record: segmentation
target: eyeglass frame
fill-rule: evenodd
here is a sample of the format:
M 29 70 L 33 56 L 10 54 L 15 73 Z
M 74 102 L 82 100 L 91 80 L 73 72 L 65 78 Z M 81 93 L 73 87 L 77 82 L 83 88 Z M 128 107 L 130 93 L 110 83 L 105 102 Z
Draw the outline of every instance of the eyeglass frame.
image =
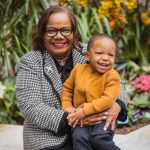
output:
M 57 29 L 59 28 L 51 27 L 47 27 L 45 30 L 45 32 L 48 37 L 53 37 L 57 35 L 59 31 L 61 35 L 65 37 L 67 37 L 71 35 L 73 31 L 73 27 L 69 26 L 66 27 L 64 27 Z M 70 34 L 68 35 L 63 35 L 62 32 L 63 34 L 62 30 L 67 28 L 70 28 Z M 47 34 L 48 29 L 52 29 L 56 31 L 55 33 L 56 34 L 51 36 Z

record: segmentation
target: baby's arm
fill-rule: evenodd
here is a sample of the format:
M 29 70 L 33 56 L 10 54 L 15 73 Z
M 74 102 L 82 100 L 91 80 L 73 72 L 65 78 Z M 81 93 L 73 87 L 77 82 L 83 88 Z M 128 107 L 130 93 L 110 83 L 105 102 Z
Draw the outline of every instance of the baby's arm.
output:
M 75 66 L 74 68 L 71 72 L 70 75 L 63 85 L 62 90 L 62 106 L 63 110 L 65 110 L 70 111 L 73 107 L 73 100 L 74 90 L 75 82 L 74 84 L 75 80 L 76 68 Z

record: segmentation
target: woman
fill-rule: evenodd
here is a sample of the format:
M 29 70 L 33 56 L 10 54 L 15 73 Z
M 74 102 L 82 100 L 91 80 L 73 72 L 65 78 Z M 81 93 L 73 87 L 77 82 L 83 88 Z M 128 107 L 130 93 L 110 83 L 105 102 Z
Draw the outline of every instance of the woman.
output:
M 81 51 L 81 45 L 78 44 L 82 42 L 81 36 L 78 30 L 76 20 L 72 12 L 69 10 L 59 6 L 50 6 L 41 17 L 38 23 L 36 32 L 33 38 L 33 45 L 34 51 L 29 52 L 21 58 L 19 70 L 17 77 L 16 86 L 17 103 L 19 108 L 23 114 L 25 118 L 24 125 L 24 150 L 47 150 L 51 149 L 66 150 L 71 150 L 72 146 L 71 141 L 69 137 L 69 127 L 67 124 L 67 113 L 61 110 L 61 92 L 62 84 L 68 77 L 73 67 L 76 63 L 85 63 Z M 126 105 L 127 103 L 125 95 L 127 93 L 122 88 L 122 93 L 114 105 L 106 112 L 91 116 L 84 119 L 84 125 L 93 125 L 99 123 L 102 119 L 106 119 L 106 123 L 105 128 L 108 128 L 110 124 L 113 130 L 116 119 L 119 113 L 119 118 L 123 120 L 126 118 Z M 76 50 L 80 48 L 80 52 Z

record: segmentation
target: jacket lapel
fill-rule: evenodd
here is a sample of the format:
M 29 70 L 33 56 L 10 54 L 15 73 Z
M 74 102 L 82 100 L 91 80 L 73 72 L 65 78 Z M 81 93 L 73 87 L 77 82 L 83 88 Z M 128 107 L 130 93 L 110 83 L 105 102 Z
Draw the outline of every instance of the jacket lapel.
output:
M 44 68 L 45 73 L 53 83 L 54 88 L 61 98 L 62 84 L 62 83 L 57 69 L 54 61 L 52 57 L 46 52 L 44 54 L 45 59 L 45 63 Z
M 83 55 L 79 52 L 74 49 L 72 50 L 73 64 L 74 66 L 78 63 L 82 64 L 86 62 L 85 61 Z
M 61 99 L 62 87 L 62 83 L 60 77 L 60 76 L 56 67 L 55 63 L 53 59 L 48 53 L 49 52 L 45 51 L 44 56 L 45 59 L 44 70 L 45 73 L 53 83 L 54 88 L 59 95 Z M 77 51 L 73 49 L 72 51 L 73 61 L 73 65 L 77 64 L 78 63 L 85 63 L 85 61 L 82 55 L 82 54 Z

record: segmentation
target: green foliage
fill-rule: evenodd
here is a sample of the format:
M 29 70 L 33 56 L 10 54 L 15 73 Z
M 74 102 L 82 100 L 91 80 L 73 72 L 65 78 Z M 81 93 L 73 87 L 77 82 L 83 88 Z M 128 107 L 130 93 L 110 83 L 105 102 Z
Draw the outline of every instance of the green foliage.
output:
M 92 8 L 84 8 L 84 11 L 79 8 L 75 9 L 76 11 L 76 16 L 78 23 L 79 30 L 82 36 L 83 40 L 83 42 L 87 43 L 89 39 L 89 37 L 90 37 L 95 34 L 98 33 L 107 33 L 109 35 L 113 34 L 110 32 L 112 32 L 107 18 L 105 17 L 103 17 L 103 23 L 101 22 L 97 13 L 97 11 L 94 7 Z
M 0 23 L 1 27 L 0 32 L 0 67 L 1 65 L 0 76 L 3 78 L 10 76 L 14 76 L 16 73 L 17 69 L 17 65 L 21 56 L 25 53 L 31 49 L 31 41 L 33 30 L 38 22 L 39 16 L 42 11 L 41 3 L 37 0 L 33 1 L 28 0 L 24 1 L 17 0 L 15 1 L 4 0 L 0 2 L 1 9 L 0 10 L 0 20 L 4 20 Z
M 23 118 L 17 107 L 16 102 L 16 98 L 15 89 L 14 84 L 15 86 L 15 78 L 7 78 L 2 85 L 2 82 L 0 85 L 0 91 L 1 95 L 0 100 L 0 123 L 14 124 L 18 123 L 16 121 L 20 122 L 24 119 Z
M 147 7 L 150 5 L 150 1 L 149 0 L 145 0 L 145 1 L 138 2 L 138 7 L 135 9 L 131 11 L 125 11 L 128 23 L 123 30 L 124 31 L 123 34 L 119 34 L 120 42 L 122 46 L 119 53 L 121 54 L 120 57 L 121 55 L 120 59 L 123 60 L 129 61 L 131 60 L 138 64 L 138 65 L 147 66 L 145 67 L 149 66 L 150 58 L 150 50 L 149 52 L 150 46 L 149 40 L 150 34 L 150 21 L 148 26 L 142 22 L 142 17 L 143 12 L 148 12 L 148 11 L 150 8 Z M 144 19 L 148 20 L 148 18 L 146 18 Z
M 140 65 L 137 63 L 131 60 L 128 61 L 118 62 L 116 68 L 120 73 L 120 75 L 123 80 L 125 79 L 129 81 L 133 80 L 135 77 L 143 74 L 150 74 L 150 67 L 149 65 L 145 66 L 146 65 Z
M 138 75 L 138 78 L 133 79 L 130 81 L 125 81 L 125 85 L 128 93 L 128 111 L 129 125 L 132 125 L 133 123 L 131 117 L 131 113 L 138 109 L 141 109 L 142 111 L 146 110 L 150 108 L 150 75 Z

